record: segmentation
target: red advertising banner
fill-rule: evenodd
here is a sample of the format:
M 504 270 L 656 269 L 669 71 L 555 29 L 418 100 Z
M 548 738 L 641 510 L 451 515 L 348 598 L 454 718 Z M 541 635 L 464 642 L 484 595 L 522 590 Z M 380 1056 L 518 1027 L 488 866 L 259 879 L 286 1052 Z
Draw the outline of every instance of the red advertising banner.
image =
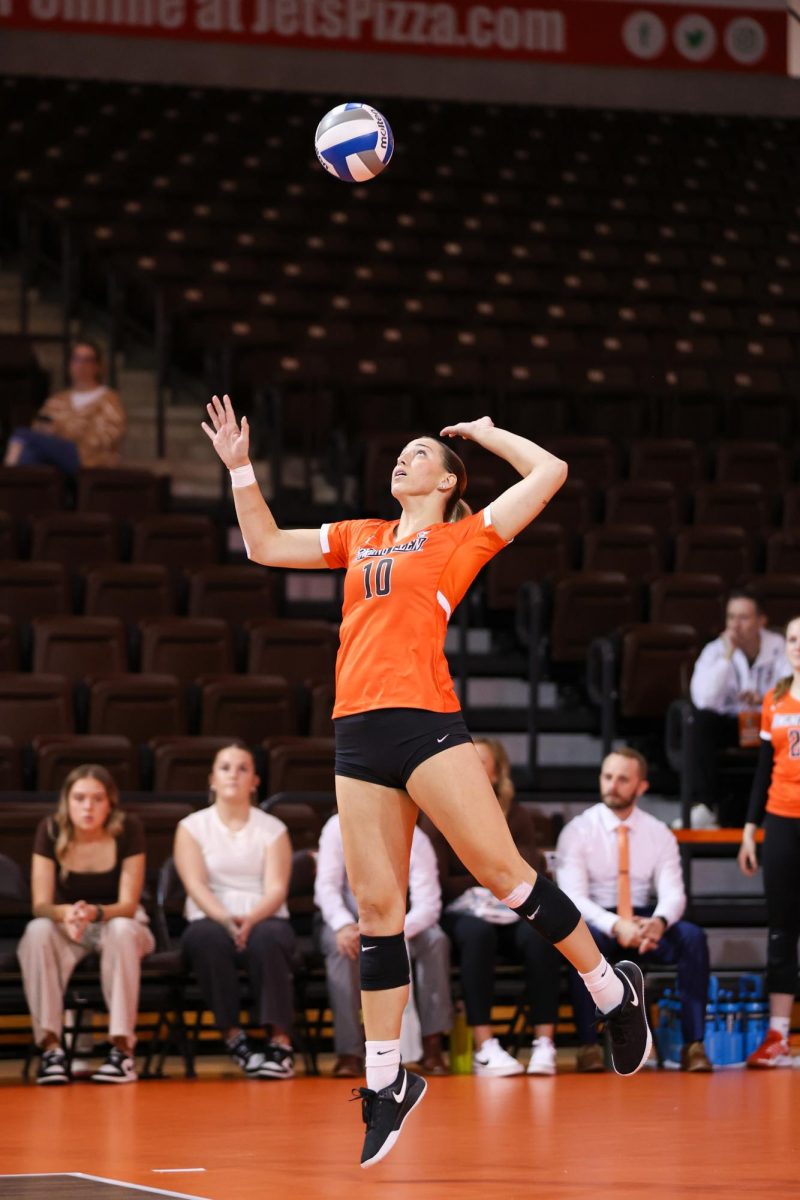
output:
M 529 3 L 487 0 L 483 3 L 442 3 L 423 0 L 0 0 L 0 28 L 105 34 L 304 48 L 483 58 L 552 63 L 787 74 L 787 17 L 783 10 L 757 6 L 723 5 L 611 0 L 542 0 L 542 8 Z

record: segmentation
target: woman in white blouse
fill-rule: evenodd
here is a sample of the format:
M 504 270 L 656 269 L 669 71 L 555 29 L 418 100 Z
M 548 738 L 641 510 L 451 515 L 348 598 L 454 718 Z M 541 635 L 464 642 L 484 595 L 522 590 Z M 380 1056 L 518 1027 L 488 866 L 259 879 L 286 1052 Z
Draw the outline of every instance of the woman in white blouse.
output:
M 251 752 L 242 744 L 234 742 L 217 752 L 210 775 L 211 805 L 183 819 L 177 827 L 174 850 L 176 867 L 187 893 L 185 915 L 189 923 L 181 940 L 184 956 L 196 975 L 202 995 L 212 1012 L 232 1058 L 248 1077 L 283 1079 L 293 1076 L 293 1056 L 290 1034 L 293 1013 L 292 962 L 295 946 L 286 903 L 290 877 L 292 853 L 288 831 L 282 822 L 252 805 L 259 781 Z M 249 976 L 254 999 L 254 1022 L 268 1029 L 264 1051 L 254 1049 L 240 1025 L 241 1003 L 239 972 L 243 967 Z

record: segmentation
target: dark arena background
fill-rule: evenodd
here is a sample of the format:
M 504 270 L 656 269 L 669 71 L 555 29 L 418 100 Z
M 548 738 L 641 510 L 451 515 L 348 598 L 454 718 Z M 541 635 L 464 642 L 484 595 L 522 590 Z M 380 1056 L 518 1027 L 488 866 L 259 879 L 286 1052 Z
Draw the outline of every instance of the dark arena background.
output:
M 737 1191 L 778 1200 L 798 1196 L 797 956 L 800 860 L 784 858 L 782 882 L 742 868 L 765 837 L 752 818 L 763 696 L 786 671 L 781 640 L 800 606 L 800 18 L 777 1 L 557 0 L 548 6 L 344 0 L 0 0 L 0 707 L 0 1198 L 88 1200 L 149 1194 L 235 1200 L 295 1193 L 307 1200 L 372 1195 L 447 1200 L 725 1197 Z M 451 904 L 473 880 L 439 854 L 436 912 L 449 944 L 453 1018 L 426 1030 L 425 978 L 419 970 L 403 1053 L 442 1072 L 390 1158 L 366 1177 L 359 1169 L 361 1055 L 334 1038 L 331 962 L 339 942 L 318 906 L 317 846 L 335 807 L 332 706 L 343 580 L 337 571 L 267 568 L 248 561 L 226 471 L 200 427 L 210 395 L 227 393 L 249 422 L 254 473 L 280 526 L 311 529 L 348 518 L 396 518 L 389 478 L 407 439 L 485 415 L 564 459 L 570 475 L 544 512 L 480 573 L 449 622 L 445 650 L 470 734 L 502 743 L 516 812 L 542 865 L 562 883 L 600 871 L 600 841 L 568 876 L 572 821 L 602 818 L 600 768 L 627 745 L 646 758 L 648 786 L 636 809 L 670 829 L 672 925 L 690 928 L 709 965 L 641 950 L 655 1054 L 632 1081 L 612 1074 L 605 1043 L 586 1044 L 566 964 L 557 969 L 551 1022 L 536 1001 L 545 984 L 507 937 L 476 961 L 493 980 L 489 1025 L 468 1021 L 470 974 Z M 235 739 L 251 751 L 258 779 L 254 803 L 289 830 L 293 1078 L 266 1078 L 232 1058 L 183 947 L 185 883 L 172 858 L 177 823 L 207 810 L 214 758 Z M 109 1022 L 102 912 L 80 928 L 49 975 L 63 995 L 64 1032 L 48 1045 L 33 1030 L 44 970 L 16 950 L 40 903 L 43 841 L 66 778 L 84 764 L 99 764 L 144 841 L 141 978 L 126 1087 L 97 1086 L 121 1041 Z M 375 107 L 392 126 L 395 154 L 379 178 L 347 184 L 326 173 L 315 156 L 314 131 L 332 107 L 357 100 Z M 778 819 L 798 839 L 800 663 L 777 723 L 790 735 L 779 817 L 770 791 L 765 847 Z M 468 502 L 477 513 L 516 479 L 508 464 L 464 440 Z M 667 896 L 666 867 L 637 882 L 637 841 L 631 837 L 631 878 L 653 913 Z M 241 971 L 241 1022 L 254 1051 L 264 1043 L 250 977 Z M 614 864 L 609 895 L 598 885 L 594 912 L 626 925 Z M 697 1034 L 686 1033 L 689 998 L 700 985 Z M 116 401 L 86 427 L 80 406 Z

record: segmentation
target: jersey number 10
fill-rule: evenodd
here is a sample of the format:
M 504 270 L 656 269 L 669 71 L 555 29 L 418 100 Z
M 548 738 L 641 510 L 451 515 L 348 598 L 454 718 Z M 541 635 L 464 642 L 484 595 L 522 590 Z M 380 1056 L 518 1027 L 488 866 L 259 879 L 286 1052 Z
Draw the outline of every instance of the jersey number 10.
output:
M 391 589 L 391 576 L 393 564 L 393 560 L 389 558 L 383 558 L 376 561 L 370 561 L 363 566 L 365 593 L 365 599 L 369 599 L 375 596 L 382 597 L 388 595 Z

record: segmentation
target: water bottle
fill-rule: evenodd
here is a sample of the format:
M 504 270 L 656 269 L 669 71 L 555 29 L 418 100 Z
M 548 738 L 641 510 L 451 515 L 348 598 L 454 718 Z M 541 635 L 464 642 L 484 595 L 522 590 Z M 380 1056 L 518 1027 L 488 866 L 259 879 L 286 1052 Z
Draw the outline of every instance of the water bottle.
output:
M 472 1073 L 473 1040 L 472 1028 L 467 1024 L 464 1004 L 459 1002 L 455 1009 L 453 1025 L 449 1040 L 451 1073 L 459 1075 L 467 1075 Z
M 745 1059 L 760 1046 L 768 1030 L 768 1007 L 763 992 L 763 977 L 759 975 L 747 974 L 740 977 L 740 1002 L 744 1049 L 743 1052 Z
M 715 976 L 711 976 L 709 983 L 709 992 L 706 1010 L 706 1027 L 704 1043 L 707 1055 L 714 1066 L 719 1065 L 721 1060 L 720 1034 L 718 1026 L 719 990 L 719 979 Z
M 727 991 L 725 995 L 725 1002 L 721 1005 L 723 1017 L 725 1040 L 725 1066 L 744 1066 L 744 1042 L 739 1002 L 737 997 L 733 991 Z
M 659 1060 L 662 1065 L 669 1061 L 672 1051 L 672 992 L 671 988 L 666 988 L 662 994 L 658 1007 L 658 1024 L 655 1032 L 656 1036 Z

